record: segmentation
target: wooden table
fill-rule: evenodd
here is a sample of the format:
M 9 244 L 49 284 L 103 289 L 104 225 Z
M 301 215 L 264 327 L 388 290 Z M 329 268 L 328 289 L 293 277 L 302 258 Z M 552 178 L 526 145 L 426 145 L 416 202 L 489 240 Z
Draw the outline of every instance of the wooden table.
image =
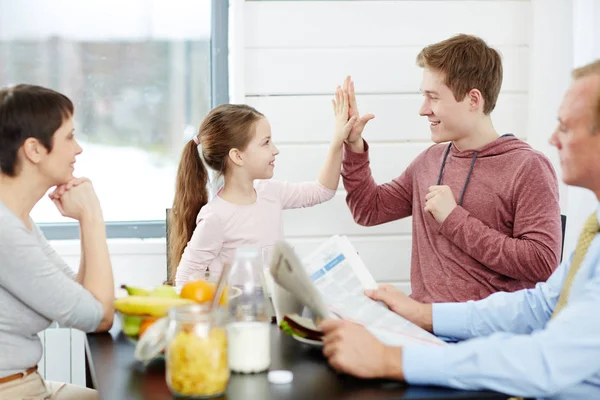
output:
M 289 336 L 282 334 L 274 324 L 272 330 L 272 358 L 271 369 L 290 369 L 294 375 L 293 383 L 286 385 L 273 385 L 268 382 L 266 374 L 244 375 L 232 374 L 225 398 L 231 400 L 245 399 L 250 400 L 290 399 L 307 400 L 351 399 L 506 399 L 508 395 L 487 391 L 472 392 L 433 387 L 408 386 L 397 382 L 378 380 L 363 380 L 344 375 L 339 375 L 328 366 L 319 348 L 298 342 Z M 98 390 L 104 400 L 134 400 L 139 399 L 160 400 L 173 398 L 166 384 L 164 359 L 156 359 L 146 366 L 134 359 L 134 344 L 121 333 L 117 321 L 109 334 L 87 334 L 86 350 L 88 371 L 88 385 Z

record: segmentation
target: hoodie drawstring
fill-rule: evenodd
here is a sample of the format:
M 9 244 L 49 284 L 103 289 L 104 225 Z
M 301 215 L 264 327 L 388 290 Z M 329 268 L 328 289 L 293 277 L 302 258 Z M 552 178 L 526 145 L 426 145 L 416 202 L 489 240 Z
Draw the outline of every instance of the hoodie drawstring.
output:
M 458 205 L 462 206 L 463 201 L 467 186 L 471 177 L 475 162 L 476 159 L 479 152 L 475 150 L 472 160 L 465 183 L 464 183 L 460 198 Z M 443 161 L 441 167 L 437 183 L 438 186 L 441 185 L 444 168 L 453 143 L 451 142 L 448 146 L 444 155 Z M 513 133 L 508 133 L 500 136 L 498 139 L 505 137 L 514 137 Z
M 458 205 L 462 207 L 464 197 L 474 166 L 478 153 L 476 150 L 473 156 L 470 167 L 468 172 L 467 177 L 463 186 L 460 198 Z M 439 175 L 437 183 L 438 187 L 441 184 L 442 180 L 443 173 L 448 156 L 451 149 L 452 143 L 449 144 L 445 153 L 444 156 Z

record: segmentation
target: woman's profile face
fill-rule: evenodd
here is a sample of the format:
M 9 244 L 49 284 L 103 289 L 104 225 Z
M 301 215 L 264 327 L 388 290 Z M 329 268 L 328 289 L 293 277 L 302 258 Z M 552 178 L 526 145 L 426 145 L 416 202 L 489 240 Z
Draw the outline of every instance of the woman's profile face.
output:
M 74 135 L 74 125 L 73 118 L 69 117 L 53 135 L 53 143 L 52 150 L 46 153 L 38 165 L 40 172 L 50 181 L 52 186 L 63 184 L 73 179 L 74 165 L 76 161 L 76 156 L 82 152 L 82 149 L 77 142 Z

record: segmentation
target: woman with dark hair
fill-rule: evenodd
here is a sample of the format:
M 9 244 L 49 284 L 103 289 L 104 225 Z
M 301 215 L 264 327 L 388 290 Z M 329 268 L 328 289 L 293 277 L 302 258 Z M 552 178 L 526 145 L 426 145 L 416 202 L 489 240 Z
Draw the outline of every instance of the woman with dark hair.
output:
M 108 330 L 112 326 L 114 291 L 113 275 L 106 240 L 105 226 L 99 202 L 90 181 L 84 178 L 73 178 L 75 158 L 82 150 L 74 137 L 72 102 L 64 95 L 39 86 L 19 85 L 0 90 L 0 310 L 0 398 L 55 399 L 99 399 L 96 391 L 73 385 L 44 381 L 36 370 L 44 349 L 37 334 L 55 321 L 62 327 L 71 327 L 87 332 Z M 77 274 L 58 256 L 29 215 L 36 203 L 54 186 L 50 197 L 62 215 L 76 220 L 80 223 L 81 260 Z

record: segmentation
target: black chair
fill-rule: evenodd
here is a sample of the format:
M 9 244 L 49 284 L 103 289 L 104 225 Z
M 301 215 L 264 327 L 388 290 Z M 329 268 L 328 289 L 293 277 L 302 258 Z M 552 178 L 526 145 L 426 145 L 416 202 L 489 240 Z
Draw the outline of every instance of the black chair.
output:
M 565 235 L 566 227 L 567 216 L 561 214 L 561 220 L 562 232 L 562 236 L 561 253 L 560 260 L 562 263 L 564 248 Z

